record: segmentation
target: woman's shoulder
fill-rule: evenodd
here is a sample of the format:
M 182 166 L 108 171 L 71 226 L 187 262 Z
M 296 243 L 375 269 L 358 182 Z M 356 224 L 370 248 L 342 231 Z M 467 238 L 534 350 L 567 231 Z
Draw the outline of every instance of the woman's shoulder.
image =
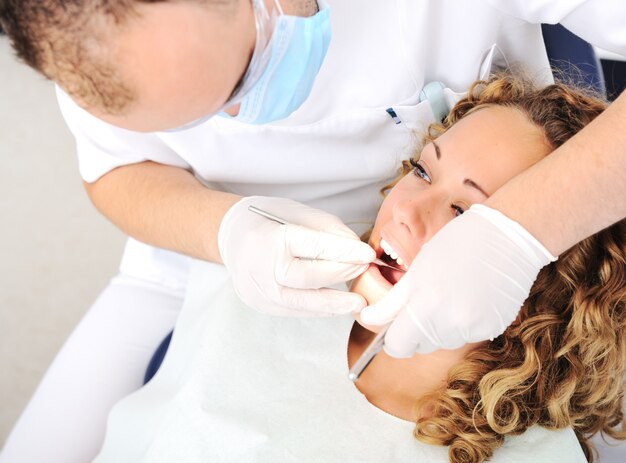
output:
M 552 430 L 539 426 L 534 426 L 521 435 L 507 437 L 505 444 L 494 452 L 494 456 L 490 461 L 497 463 L 540 463 L 544 462 L 555 463 L 561 462 L 574 463 L 586 463 L 587 461 L 574 432 L 571 428 Z

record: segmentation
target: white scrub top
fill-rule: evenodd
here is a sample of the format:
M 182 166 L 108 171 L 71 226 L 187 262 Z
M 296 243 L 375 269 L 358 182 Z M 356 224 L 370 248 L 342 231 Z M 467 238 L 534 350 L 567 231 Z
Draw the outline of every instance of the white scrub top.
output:
M 323 463 L 363 462 L 382 463 L 447 462 L 448 448 L 419 443 L 413 436 L 414 423 L 397 418 L 370 404 L 349 379 L 347 354 L 349 335 L 354 322 L 353 316 L 322 318 L 269 317 L 247 307 L 238 299 L 225 269 L 219 265 L 196 261 L 191 273 L 189 291 L 175 329 L 171 345 L 160 370 L 145 387 L 119 402 L 110 413 L 104 446 L 95 463 L 198 463 L 211 462 Z M 492 463 L 586 462 L 572 428 L 553 431 L 534 426 L 522 435 L 507 437 L 503 446 L 494 452 Z M 205 285 L 207 281 L 214 282 L 213 289 Z
M 422 131 L 433 119 L 428 102 L 419 103 L 419 95 L 424 83 L 441 80 L 448 88 L 448 98 L 455 92 L 464 92 L 472 81 L 480 76 L 480 64 L 495 43 L 511 65 L 520 63 L 533 78 L 551 80 L 539 22 L 562 23 L 584 38 L 605 49 L 626 55 L 626 3 L 621 0 L 481 0 L 330 0 L 332 40 L 325 60 L 308 100 L 288 118 L 261 126 L 245 124 L 216 116 L 201 125 L 182 132 L 137 133 L 115 127 L 90 116 L 59 89 L 58 95 L 62 112 L 77 142 L 80 172 L 85 181 L 92 182 L 116 167 L 149 160 L 190 170 L 210 188 L 242 195 L 264 195 L 290 198 L 336 214 L 357 231 L 365 229 L 374 218 L 381 201 L 379 190 L 395 174 L 400 162 L 411 154 L 415 142 L 414 130 Z M 187 258 L 129 240 L 121 271 L 178 289 L 184 289 L 188 267 Z M 386 111 L 390 106 L 401 120 L 399 124 Z M 506 65 L 501 54 L 495 64 Z

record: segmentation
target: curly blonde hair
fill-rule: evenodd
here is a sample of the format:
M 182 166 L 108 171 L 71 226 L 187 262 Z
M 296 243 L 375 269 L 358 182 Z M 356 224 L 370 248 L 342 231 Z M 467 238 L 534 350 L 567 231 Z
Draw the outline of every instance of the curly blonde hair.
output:
M 626 430 L 622 406 L 626 356 L 626 222 L 622 220 L 573 247 L 541 271 L 516 321 L 501 336 L 476 348 L 449 371 L 446 384 L 419 401 L 417 408 L 421 413 L 414 430 L 414 437 L 425 443 L 449 446 L 449 457 L 452 462 L 481 462 L 491 456 L 508 435 L 518 435 L 536 424 L 549 429 L 572 427 L 589 462 L 593 461 L 593 448 L 588 438 L 599 432 L 617 439 L 626 439 Z M 484 107 L 496 105 L 517 108 L 543 130 L 547 140 L 555 149 L 575 134 L 605 109 L 606 104 L 602 99 L 560 83 L 539 88 L 530 81 L 508 75 L 502 75 L 472 84 L 467 96 L 458 102 L 441 125 L 431 125 L 425 141 L 434 139 L 464 117 Z

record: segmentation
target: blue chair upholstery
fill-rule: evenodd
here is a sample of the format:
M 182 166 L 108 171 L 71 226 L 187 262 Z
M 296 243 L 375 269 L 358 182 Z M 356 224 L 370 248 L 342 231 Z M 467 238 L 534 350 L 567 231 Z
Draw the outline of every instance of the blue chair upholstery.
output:
M 173 330 L 162 341 L 153 355 L 150 361 L 144 376 L 144 384 L 151 380 L 156 373 L 160 367 L 162 363 L 169 346 L 173 334 Z
M 542 24 L 542 31 L 548 57 L 551 65 L 574 84 L 584 87 L 591 87 L 606 96 L 605 84 L 600 64 L 591 45 L 559 24 L 554 25 Z

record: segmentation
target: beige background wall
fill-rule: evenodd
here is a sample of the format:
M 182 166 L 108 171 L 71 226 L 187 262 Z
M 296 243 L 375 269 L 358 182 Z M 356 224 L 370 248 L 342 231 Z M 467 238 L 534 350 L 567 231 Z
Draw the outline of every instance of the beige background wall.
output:
M 70 331 L 116 270 L 124 241 L 124 236 L 97 213 L 84 193 L 78 173 L 73 141 L 61 118 L 55 99 L 53 85 L 14 59 L 5 35 L 0 38 L 0 447 L 48 365 Z

